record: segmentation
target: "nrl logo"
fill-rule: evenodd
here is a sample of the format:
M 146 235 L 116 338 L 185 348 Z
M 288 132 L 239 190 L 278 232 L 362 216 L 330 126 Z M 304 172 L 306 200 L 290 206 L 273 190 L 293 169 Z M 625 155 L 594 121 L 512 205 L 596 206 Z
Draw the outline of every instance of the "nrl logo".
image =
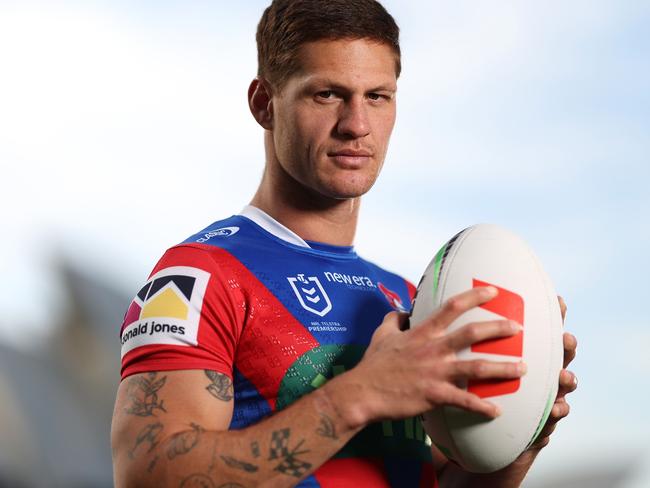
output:
M 333 308 L 330 300 L 317 277 L 307 277 L 303 274 L 299 274 L 295 277 L 289 277 L 287 278 L 294 292 L 303 308 L 313 313 L 322 317 L 326 315 Z

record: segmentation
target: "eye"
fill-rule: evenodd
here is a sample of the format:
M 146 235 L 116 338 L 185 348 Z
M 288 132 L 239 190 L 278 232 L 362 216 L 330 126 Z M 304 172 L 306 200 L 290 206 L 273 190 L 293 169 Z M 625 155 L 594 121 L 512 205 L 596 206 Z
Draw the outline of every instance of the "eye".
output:
M 382 93 L 374 92 L 369 92 L 366 96 L 369 101 L 374 102 L 388 102 L 392 100 L 392 94 L 388 93 L 380 92 Z
M 331 90 L 324 90 L 319 92 L 315 95 L 319 98 L 324 99 L 329 99 L 333 97 L 334 96 L 334 92 Z

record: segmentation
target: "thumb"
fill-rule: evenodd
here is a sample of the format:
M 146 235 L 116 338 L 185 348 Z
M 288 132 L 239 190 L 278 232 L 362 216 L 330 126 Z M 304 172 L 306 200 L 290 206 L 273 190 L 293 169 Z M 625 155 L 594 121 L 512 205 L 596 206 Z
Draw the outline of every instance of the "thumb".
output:
M 382 322 L 373 334 L 372 341 L 384 339 L 383 338 L 400 332 L 408 327 L 408 314 L 392 311 L 385 316 Z

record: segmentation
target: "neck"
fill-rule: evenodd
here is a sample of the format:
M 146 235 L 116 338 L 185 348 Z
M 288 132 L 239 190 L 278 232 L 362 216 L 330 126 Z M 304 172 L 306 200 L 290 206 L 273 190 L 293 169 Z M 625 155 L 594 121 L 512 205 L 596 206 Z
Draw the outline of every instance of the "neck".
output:
M 304 187 L 284 171 L 279 164 L 271 164 L 267 162 L 263 178 L 257 191 L 250 204 L 262 210 L 305 240 L 313 241 L 342 246 L 349 246 L 353 244 L 357 223 L 360 204 L 360 197 L 340 200 L 326 197 Z

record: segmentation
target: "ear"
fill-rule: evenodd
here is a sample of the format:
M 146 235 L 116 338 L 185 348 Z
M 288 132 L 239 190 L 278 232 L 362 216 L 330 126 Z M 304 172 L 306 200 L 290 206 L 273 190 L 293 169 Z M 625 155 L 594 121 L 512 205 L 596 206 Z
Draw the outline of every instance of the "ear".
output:
M 265 130 L 273 130 L 273 115 L 272 90 L 269 83 L 262 78 L 255 78 L 251 83 L 248 90 L 248 97 L 249 107 L 254 118 Z

